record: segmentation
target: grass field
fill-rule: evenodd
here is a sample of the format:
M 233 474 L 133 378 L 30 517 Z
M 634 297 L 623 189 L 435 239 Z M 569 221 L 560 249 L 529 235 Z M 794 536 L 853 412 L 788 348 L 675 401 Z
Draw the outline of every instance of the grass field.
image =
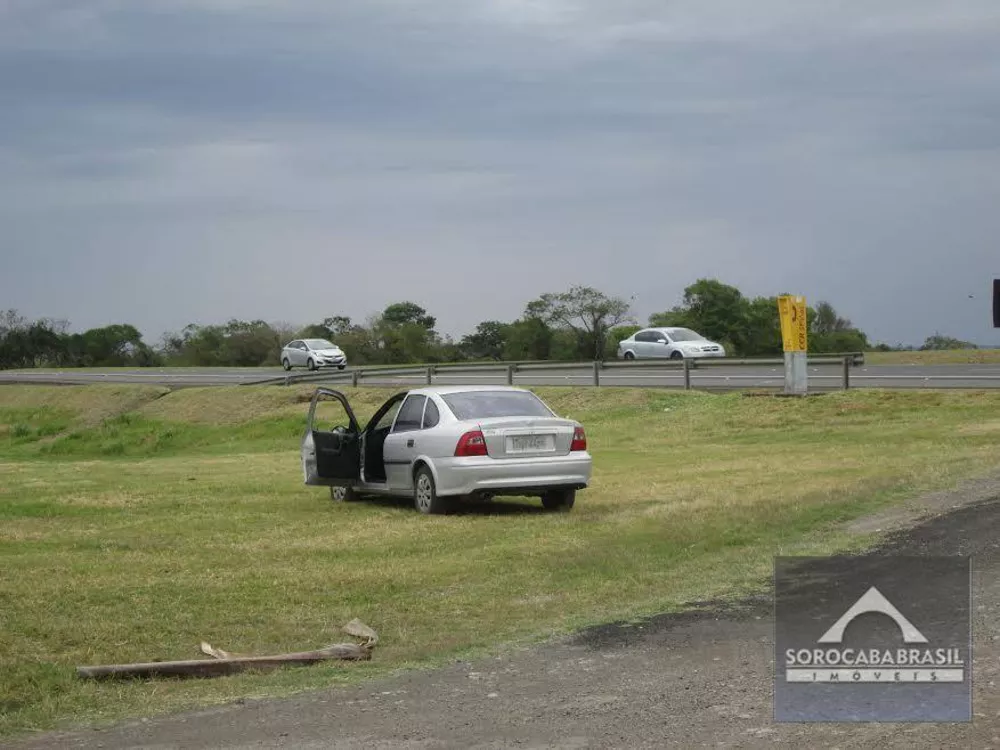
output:
M 920 366 L 966 364 L 1000 364 L 1000 349 L 964 349 L 957 350 L 913 351 L 871 352 L 865 354 L 865 363 L 873 365 L 913 365 Z
M 558 412 L 584 421 L 595 460 L 594 480 L 571 514 L 544 514 L 536 501 L 498 502 L 444 517 L 422 516 L 405 503 L 375 502 L 334 505 L 325 490 L 303 487 L 297 451 L 310 388 L 227 387 L 179 390 L 132 386 L 6 386 L 0 390 L 0 726 L 4 734 L 151 714 L 252 696 L 280 695 L 465 655 L 613 619 L 634 618 L 717 596 L 737 596 L 765 582 L 774 553 L 821 553 L 852 544 L 838 524 L 919 490 L 940 487 L 995 465 L 1000 422 L 1000 393 L 854 391 L 804 399 L 760 398 L 640 389 L 536 389 Z M 96 684 L 77 680 L 76 665 L 197 658 L 200 640 L 229 650 L 265 653 L 306 650 L 346 639 L 337 628 L 358 616 L 383 638 L 371 663 L 337 664 L 212 680 Z M 391 391 L 371 388 L 348 391 L 360 419 L 369 416 Z

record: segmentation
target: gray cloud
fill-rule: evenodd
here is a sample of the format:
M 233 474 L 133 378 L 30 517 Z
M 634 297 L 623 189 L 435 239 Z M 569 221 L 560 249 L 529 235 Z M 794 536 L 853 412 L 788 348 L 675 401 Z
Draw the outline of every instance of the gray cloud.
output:
M 636 298 L 639 316 L 674 305 L 684 286 L 700 276 L 717 276 L 753 293 L 799 292 L 829 300 L 878 339 L 918 342 L 935 329 L 992 344 L 987 294 L 1000 263 L 990 263 L 997 219 L 1000 7 L 992 2 L 881 2 L 875 7 L 795 0 L 687 2 L 530 0 L 340 0 L 336 3 L 251 0 L 94 0 L 85 4 L 24 0 L 0 6 L 0 255 L 0 300 L 31 315 L 65 316 L 81 327 L 128 319 L 154 337 L 166 329 L 238 316 L 305 322 L 338 312 L 361 318 L 396 299 L 414 298 L 439 317 L 443 329 L 460 335 L 484 318 L 514 318 L 534 295 L 582 282 Z

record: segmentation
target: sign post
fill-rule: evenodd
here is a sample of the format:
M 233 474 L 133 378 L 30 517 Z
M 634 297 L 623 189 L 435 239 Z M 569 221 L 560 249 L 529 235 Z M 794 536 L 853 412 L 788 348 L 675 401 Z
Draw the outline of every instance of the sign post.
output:
M 779 311 L 784 352 L 785 382 L 784 392 L 788 394 L 803 395 L 807 393 L 808 374 L 807 369 L 807 327 L 805 298 L 801 296 L 783 296 L 778 298 Z

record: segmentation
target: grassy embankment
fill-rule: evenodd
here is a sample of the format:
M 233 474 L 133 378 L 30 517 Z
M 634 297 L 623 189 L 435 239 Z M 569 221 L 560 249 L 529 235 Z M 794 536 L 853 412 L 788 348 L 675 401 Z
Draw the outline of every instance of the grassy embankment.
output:
M 853 391 L 800 400 L 631 389 L 536 389 L 557 411 L 585 422 L 595 460 L 595 478 L 570 514 L 544 514 L 536 501 L 502 502 L 446 517 L 423 517 L 404 503 L 331 504 L 325 490 L 303 487 L 297 449 L 310 388 L 224 387 L 176 391 L 136 386 L 4 386 L 0 399 L 0 734 L 148 714 L 254 695 L 275 695 L 357 679 L 612 619 L 633 618 L 715 596 L 736 596 L 766 579 L 774 553 L 824 553 L 851 542 L 837 524 L 916 491 L 945 485 L 995 464 L 1000 421 L 1000 393 Z M 76 680 L 75 665 L 199 657 L 201 639 L 230 650 L 265 653 L 308 649 L 344 639 L 337 628 L 356 616 L 377 629 L 383 640 L 370 664 L 336 664 L 206 681 L 96 684 Z M 391 391 L 371 388 L 349 392 L 360 419 L 367 418 Z

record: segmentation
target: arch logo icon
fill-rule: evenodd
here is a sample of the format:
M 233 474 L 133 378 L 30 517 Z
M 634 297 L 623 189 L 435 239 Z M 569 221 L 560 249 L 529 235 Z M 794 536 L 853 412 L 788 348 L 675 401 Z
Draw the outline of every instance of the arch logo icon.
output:
M 971 721 L 971 566 L 968 557 L 842 557 L 838 558 L 777 558 L 775 565 L 775 720 L 856 721 Z

